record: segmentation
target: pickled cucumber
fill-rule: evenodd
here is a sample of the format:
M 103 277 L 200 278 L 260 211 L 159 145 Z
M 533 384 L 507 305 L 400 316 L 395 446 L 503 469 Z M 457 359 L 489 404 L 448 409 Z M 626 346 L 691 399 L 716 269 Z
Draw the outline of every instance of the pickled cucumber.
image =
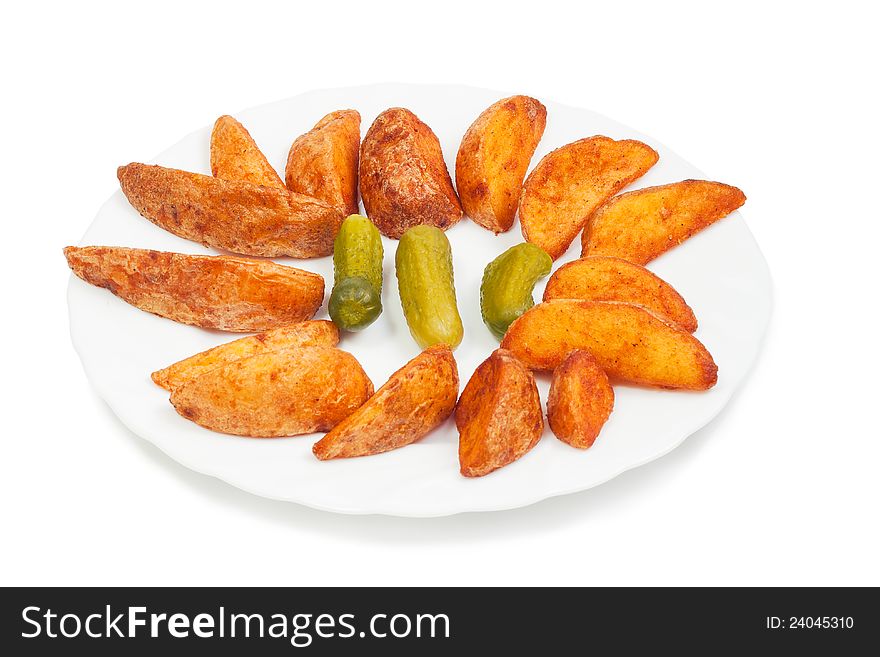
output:
M 375 321 L 382 311 L 381 297 L 383 270 L 383 248 L 379 231 L 369 219 L 360 215 L 352 215 L 344 220 L 335 239 L 333 259 L 334 265 L 334 285 L 329 299 L 328 310 L 331 318 L 340 329 L 351 331 L 361 330 Z
M 463 328 L 456 301 L 450 244 L 443 231 L 433 226 L 419 225 L 408 229 L 400 238 L 396 253 L 396 271 L 402 308 L 412 336 L 423 349 L 435 344 L 444 343 L 453 349 L 459 345 L 463 336 Z
M 480 294 L 481 311 L 484 322 L 490 330 L 498 339 L 502 338 L 512 322 L 534 305 L 532 294 L 536 282 L 549 273 L 552 265 L 552 259 L 543 249 L 531 243 L 526 242 L 510 248 L 488 264 L 484 271 Z

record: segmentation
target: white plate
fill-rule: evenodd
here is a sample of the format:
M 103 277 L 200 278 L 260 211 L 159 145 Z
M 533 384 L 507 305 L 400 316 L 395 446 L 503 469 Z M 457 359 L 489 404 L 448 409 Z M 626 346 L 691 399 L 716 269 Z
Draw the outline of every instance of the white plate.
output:
M 420 442 L 384 455 L 319 463 L 310 452 L 317 435 L 268 440 L 249 439 L 213 433 L 181 418 L 169 404 L 167 393 L 150 382 L 150 373 L 179 359 L 240 336 L 186 326 L 138 310 L 108 293 L 72 277 L 68 293 L 72 338 L 90 381 L 124 424 L 186 466 L 255 494 L 342 513 L 376 513 L 407 516 L 432 516 L 520 507 L 548 497 L 587 489 L 668 452 L 718 414 L 749 371 L 758 351 L 771 311 L 770 279 L 765 261 L 740 214 L 736 212 L 650 264 L 651 269 L 674 286 L 693 308 L 701 325 L 696 335 L 707 345 L 719 367 L 719 383 L 707 393 L 672 392 L 617 386 L 614 412 L 591 450 L 579 451 L 559 442 L 548 429 L 536 448 L 515 463 L 480 479 L 465 479 L 458 474 L 457 433 L 451 419 Z M 378 113 L 391 106 L 407 106 L 435 130 L 450 166 L 464 131 L 483 109 L 506 93 L 459 86 L 385 84 L 314 92 L 244 111 L 237 115 L 278 170 L 282 172 L 290 142 L 328 112 L 342 107 L 360 110 L 364 132 Z M 518 225 L 498 237 L 465 219 L 447 233 L 452 246 L 459 306 L 465 329 L 465 339 L 455 353 L 463 388 L 476 366 L 498 345 L 481 321 L 477 294 L 484 266 L 509 246 L 523 241 Z M 377 388 L 398 368 L 418 353 L 401 313 L 393 266 L 396 243 L 386 239 L 384 312 L 376 323 L 360 334 L 346 334 L 340 345 L 359 359 Z M 652 138 L 592 112 L 542 100 L 548 107 L 547 129 L 532 162 L 565 143 L 594 134 L 643 140 L 660 152 L 660 162 L 631 188 L 706 176 Z M 191 253 L 211 253 L 209 249 L 176 237 L 141 218 L 118 191 L 103 206 L 80 244 L 130 246 Z M 209 126 L 189 135 L 154 160 L 162 165 L 209 173 Z M 328 291 L 333 282 L 330 257 L 309 261 L 279 260 L 325 275 Z M 579 238 L 554 267 L 579 256 Z M 538 377 L 542 400 L 546 400 L 548 378 Z M 544 281 L 535 290 L 536 300 L 543 294 Z M 327 317 L 325 305 L 316 317 Z

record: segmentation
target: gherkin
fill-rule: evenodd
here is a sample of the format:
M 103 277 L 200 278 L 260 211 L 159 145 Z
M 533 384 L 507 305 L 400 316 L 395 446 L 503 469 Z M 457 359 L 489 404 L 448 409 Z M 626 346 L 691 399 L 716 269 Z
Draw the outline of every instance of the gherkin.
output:
M 331 318 L 340 329 L 351 331 L 361 330 L 376 320 L 382 311 L 381 301 L 384 251 L 379 231 L 369 219 L 360 215 L 351 215 L 343 221 L 334 243 L 334 284 L 328 304 L 328 310 Z
M 488 264 L 484 271 L 480 294 L 481 311 L 484 322 L 490 330 L 498 339 L 502 338 L 512 322 L 534 305 L 532 294 L 536 282 L 549 273 L 552 266 L 552 259 L 543 249 L 527 241 L 510 248 Z
M 412 336 L 423 349 L 435 344 L 444 343 L 454 350 L 460 343 L 463 336 L 463 327 L 457 306 L 450 244 L 443 231 L 433 226 L 419 225 L 408 229 L 400 238 L 396 254 L 396 271 L 402 308 Z

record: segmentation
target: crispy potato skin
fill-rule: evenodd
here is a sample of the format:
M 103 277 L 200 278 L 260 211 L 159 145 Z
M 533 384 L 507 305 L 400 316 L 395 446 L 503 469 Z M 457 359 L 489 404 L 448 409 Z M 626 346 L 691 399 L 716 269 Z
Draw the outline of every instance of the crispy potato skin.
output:
M 328 430 L 336 425 L 366 401 L 373 392 L 373 385 L 353 355 L 335 348 L 319 346 L 296 346 L 240 359 L 208 371 L 172 390 L 170 400 L 180 415 L 208 429 L 235 435 L 255 437 L 282 437 Z
M 545 289 L 543 300 L 548 301 L 555 299 L 581 299 L 599 301 L 619 301 L 642 306 L 664 319 L 691 333 L 697 329 L 697 321 L 693 311 L 673 287 L 643 267 L 619 258 L 598 256 L 584 258 L 565 264 L 552 275 Z
M 218 118 L 214 125 L 211 136 L 210 151 L 211 170 L 213 176 L 227 180 L 248 182 L 252 184 L 285 189 L 284 183 L 258 147 L 250 134 L 243 125 L 231 116 L 225 115 Z
M 525 181 L 519 203 L 519 213 L 523 237 L 549 253 L 554 260 L 563 254 L 583 227 L 592 213 L 609 198 L 645 173 L 657 162 L 659 155 L 655 150 L 641 142 L 633 140 L 616 141 L 605 136 L 595 136 L 571 143 L 551 152 L 541 160 Z
M 482 112 L 464 135 L 456 157 L 456 186 L 464 212 L 474 221 L 497 234 L 510 229 L 515 216 L 523 180 L 533 154 L 544 132 L 547 113 L 545 106 L 534 98 L 520 95 L 500 100 Z
M 576 350 L 570 353 L 559 367 L 554 370 L 547 405 L 548 420 L 552 431 L 560 440 L 580 449 L 586 449 L 592 446 L 596 438 L 613 410 L 614 400 L 614 393 L 607 376 L 593 356 L 586 351 Z
M 597 210 L 588 223 L 582 237 L 582 255 L 602 255 L 615 256 L 643 265 L 720 219 L 726 216 L 744 204 L 746 197 L 738 188 L 716 182 L 697 180 L 687 180 L 676 183 L 647 188 L 623 194 L 613 199 Z
M 554 370 L 574 348 L 589 351 L 609 376 L 620 380 L 657 387 L 702 390 L 712 387 L 717 381 L 717 367 L 707 349 L 692 335 L 667 323 L 644 308 L 626 303 L 579 300 L 553 300 L 536 305 L 511 324 L 501 344 L 530 368 L 540 370 Z
M 358 213 L 358 167 L 360 140 L 360 114 L 354 110 L 339 110 L 326 115 L 312 129 L 295 140 L 288 154 L 285 176 L 287 186 L 290 191 L 320 199 L 337 210 L 344 217 Z
M 459 434 L 459 457 L 461 474 L 466 477 L 480 477 L 517 460 L 536 445 L 543 432 L 543 415 L 538 392 L 533 375 L 511 352 L 498 348 L 477 368 L 463 391 L 456 408 L 455 418 Z
M 125 301 L 143 310 L 180 322 L 206 328 L 237 332 L 261 331 L 306 320 L 312 317 L 323 301 L 324 281 L 320 275 L 275 263 L 228 256 L 202 256 L 117 247 L 90 246 L 86 247 L 65 247 L 64 253 L 70 267 L 77 276 L 90 284 L 107 289 Z
M 300 258 L 320 257 L 332 254 L 334 238 L 343 218 L 335 209 L 316 199 L 283 190 L 152 165 L 133 163 L 118 169 L 118 176 L 122 190 L 134 208 L 147 219 L 178 236 L 210 246 L 240 254 L 269 257 L 289 256 Z
M 151 378 L 157 385 L 170 391 L 208 371 L 240 359 L 267 352 L 302 346 L 318 346 L 335 347 L 339 340 L 338 330 L 332 322 L 325 320 L 317 320 L 297 323 L 235 340 L 204 351 L 152 373 Z
M 338 425 L 313 446 L 313 454 L 321 460 L 372 455 L 405 446 L 421 438 L 445 421 L 453 413 L 459 388 L 457 366 L 450 348 L 444 344 L 430 347 L 393 374 L 385 384 L 361 407 Z
M 397 240 L 409 228 L 415 225 L 428 224 L 446 230 L 462 218 L 462 209 L 447 169 L 439 141 L 431 129 L 410 111 L 402 108 L 391 108 L 381 113 L 368 130 L 361 145 L 359 178 L 361 194 L 367 214 L 384 235 Z

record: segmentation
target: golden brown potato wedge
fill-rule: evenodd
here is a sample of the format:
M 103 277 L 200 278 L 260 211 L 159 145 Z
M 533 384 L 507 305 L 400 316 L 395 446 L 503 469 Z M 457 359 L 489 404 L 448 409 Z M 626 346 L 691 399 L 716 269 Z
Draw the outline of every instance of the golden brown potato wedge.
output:
M 78 277 L 93 285 L 105 288 L 125 301 L 143 310 L 180 322 L 206 328 L 237 332 L 261 331 L 306 320 L 312 317 L 323 301 L 324 281 L 320 275 L 275 263 L 228 256 L 202 256 L 118 247 L 97 246 L 71 247 L 63 249 L 69 265 Z
M 599 256 L 593 256 L 580 259 L 563 265 L 551 277 L 547 284 L 543 297 L 544 302 L 555 299 L 581 299 L 599 301 L 619 301 L 643 306 L 655 314 L 689 332 L 697 330 L 697 320 L 692 310 L 673 287 L 643 267 L 619 258 Z
M 288 154 L 285 177 L 289 191 L 318 198 L 336 209 L 344 217 L 358 213 L 357 177 L 360 140 L 360 114 L 354 110 L 341 110 L 325 115 L 311 130 L 295 140 Z
M 530 368 L 542 370 L 554 370 L 573 349 L 582 349 L 591 353 L 609 376 L 625 381 L 660 387 L 700 390 L 711 388 L 717 382 L 717 367 L 707 349 L 691 334 L 669 324 L 642 307 L 624 303 L 577 300 L 553 300 L 536 305 L 511 324 L 500 345 L 509 350 Z
M 269 257 L 287 256 L 306 258 L 325 256 L 332 253 L 334 239 L 342 220 L 341 215 L 333 208 L 319 200 L 282 190 L 239 181 L 234 181 L 158 166 L 133 163 L 118 169 L 118 176 L 122 190 L 134 208 L 147 219 L 178 236 L 235 253 Z
M 284 183 L 258 147 L 250 134 L 243 125 L 231 116 L 225 115 L 218 118 L 214 125 L 211 136 L 210 151 L 211 168 L 213 176 L 227 180 L 248 182 L 252 184 L 285 189 Z
M 744 204 L 746 197 L 738 188 L 720 183 L 700 180 L 686 180 L 681 182 L 637 190 L 616 197 L 597 210 L 588 223 L 582 237 L 582 254 L 615 256 L 643 265 L 720 219 L 726 216 Z
M 319 346 L 334 347 L 338 344 L 339 336 L 338 330 L 332 322 L 325 320 L 317 320 L 293 324 L 232 341 L 199 353 L 152 373 L 151 378 L 158 385 L 170 391 L 208 371 L 240 359 L 267 352 L 302 346 Z
M 537 444 L 543 432 L 543 416 L 538 391 L 532 373 L 508 351 L 498 348 L 475 371 L 465 388 L 457 405 L 455 417 L 459 434 L 459 457 L 461 475 L 468 477 L 483 476 L 520 458 Z
M 361 407 L 337 426 L 313 446 L 313 452 L 319 460 L 364 456 L 380 453 L 408 445 L 426 435 L 449 417 L 454 410 L 459 388 L 457 366 L 450 348 L 445 343 L 428 348 L 398 371 Z
M 537 99 L 520 95 L 500 100 L 482 112 L 463 137 L 456 159 L 456 187 L 465 213 L 477 223 L 497 234 L 509 230 L 514 220 L 523 180 L 533 154 L 543 134 L 546 123 L 546 108 Z
M 373 392 L 372 383 L 354 356 L 337 348 L 318 346 L 296 346 L 239 359 L 208 371 L 172 390 L 170 401 L 180 415 L 206 428 L 219 432 L 252 437 L 273 437 L 290 436 L 331 429 L 365 402 Z
M 448 172 L 438 138 L 429 127 L 410 111 L 402 108 L 392 108 L 381 113 L 368 130 L 361 145 L 359 177 L 361 195 L 368 216 L 386 236 L 397 240 L 410 227 L 422 224 L 432 225 L 445 230 L 458 222 L 462 216 L 462 209 Z
M 604 371 L 590 353 L 580 350 L 575 350 L 568 355 L 559 367 L 554 370 L 547 405 L 548 420 L 552 431 L 561 440 L 577 448 L 586 449 L 591 447 L 613 409 L 614 401 L 614 392 Z
M 659 160 L 657 152 L 642 142 L 631 140 L 616 141 L 605 136 L 595 136 L 574 142 L 553 151 L 541 160 L 525 181 L 519 203 L 519 215 L 524 238 L 544 249 L 554 260 L 563 254 L 583 227 L 592 213 L 609 198 L 649 170 Z

